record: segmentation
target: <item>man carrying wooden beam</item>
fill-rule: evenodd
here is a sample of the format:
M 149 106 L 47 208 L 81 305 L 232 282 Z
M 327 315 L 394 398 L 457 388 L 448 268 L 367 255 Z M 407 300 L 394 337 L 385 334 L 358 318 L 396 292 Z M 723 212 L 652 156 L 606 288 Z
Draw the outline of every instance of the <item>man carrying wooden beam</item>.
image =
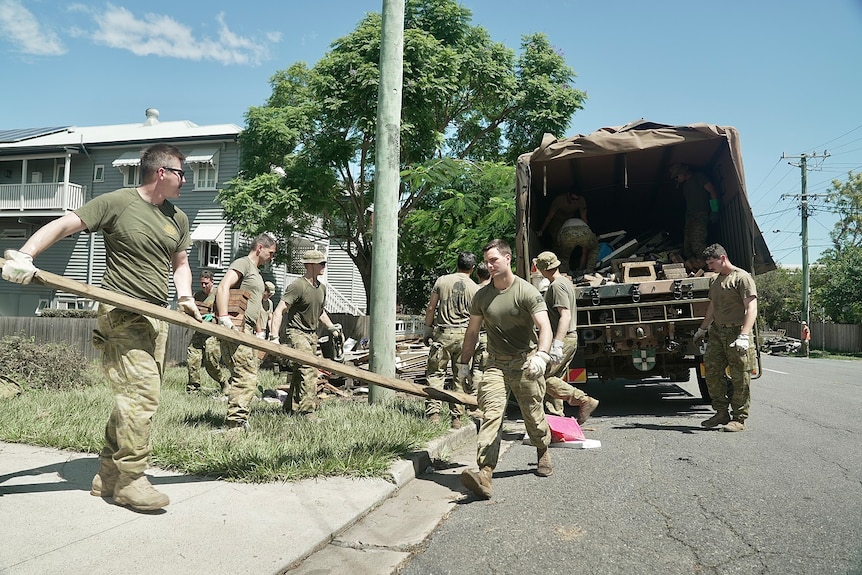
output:
M 37 272 L 32 260 L 61 239 L 78 232 L 102 232 L 106 249 L 106 270 L 101 282 L 104 289 L 164 307 L 168 298 L 168 275 L 171 267 L 180 310 L 202 321 L 192 294 L 192 275 L 186 253 L 191 244 L 188 216 L 168 200 L 178 198 L 185 179 L 182 164 L 185 157 L 176 147 L 158 143 L 143 151 L 140 163 L 142 184 L 136 188 L 124 188 L 94 198 L 75 211 L 50 222 L 41 228 L 18 250 L 6 250 L 2 278 L 26 285 Z M 140 511 L 153 511 L 169 505 L 169 498 L 151 485 L 145 474 L 150 453 L 152 419 L 158 408 L 168 329 L 166 322 L 104 303 L 99 305 L 94 345 L 101 350 L 103 369 L 112 387 L 115 403 L 105 429 L 105 445 L 100 454 L 100 468 L 92 483 L 91 495 L 113 498 L 115 503 Z

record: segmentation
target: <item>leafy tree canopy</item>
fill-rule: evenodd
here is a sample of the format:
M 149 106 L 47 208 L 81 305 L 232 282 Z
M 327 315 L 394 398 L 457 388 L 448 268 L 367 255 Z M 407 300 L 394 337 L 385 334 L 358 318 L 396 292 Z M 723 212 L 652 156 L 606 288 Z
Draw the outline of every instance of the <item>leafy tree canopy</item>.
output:
M 813 290 L 817 297 L 818 304 L 824 308 L 827 316 L 837 323 L 855 324 L 862 322 L 862 285 L 859 281 L 859 271 L 862 267 L 862 246 L 854 245 L 846 245 L 840 250 L 830 250 L 821 257 L 819 261 L 826 271 L 816 282 L 812 279 Z
M 245 115 L 247 127 L 241 136 L 243 154 L 240 173 L 220 195 L 227 219 L 249 235 L 270 230 L 283 240 L 310 230 L 313 221 L 347 249 L 370 292 L 373 188 L 381 16 L 371 12 L 349 34 L 333 42 L 330 50 L 313 68 L 298 62 L 271 77 L 272 94 L 264 106 L 250 108 Z M 587 95 L 573 87 L 574 73 L 543 33 L 523 36 L 520 55 L 492 39 L 486 29 L 471 24 L 471 12 L 453 0 L 407 0 L 405 8 L 404 73 L 402 96 L 401 163 L 407 174 L 423 175 L 401 185 L 399 228 L 428 195 L 439 191 L 440 197 L 428 199 L 428 206 L 444 202 L 457 203 L 447 190 L 465 189 L 457 180 L 495 162 L 513 163 L 518 154 L 535 149 L 545 131 L 563 136 L 575 111 L 582 108 Z M 452 238 L 440 237 L 440 242 L 466 243 L 464 234 L 450 226 L 444 232 L 457 232 Z M 445 183 L 440 176 L 448 173 L 454 178 Z

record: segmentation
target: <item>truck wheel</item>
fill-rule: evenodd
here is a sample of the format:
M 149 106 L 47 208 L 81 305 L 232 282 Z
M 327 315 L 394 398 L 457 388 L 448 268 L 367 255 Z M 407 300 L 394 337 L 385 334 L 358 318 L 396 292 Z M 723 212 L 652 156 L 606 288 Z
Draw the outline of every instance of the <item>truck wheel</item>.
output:
M 700 367 L 695 368 L 695 372 L 697 379 L 698 387 L 701 393 L 702 399 L 702 403 L 711 403 L 711 398 L 705 377 L 701 373 Z

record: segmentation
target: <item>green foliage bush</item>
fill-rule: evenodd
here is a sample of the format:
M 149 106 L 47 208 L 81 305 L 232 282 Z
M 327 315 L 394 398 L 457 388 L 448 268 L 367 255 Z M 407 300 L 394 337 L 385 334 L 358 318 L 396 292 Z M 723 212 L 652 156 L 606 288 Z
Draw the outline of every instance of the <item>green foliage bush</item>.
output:
M 37 389 L 61 391 L 87 387 L 96 383 L 98 376 L 90 361 L 75 348 L 63 343 L 37 343 L 33 337 L 5 336 L 0 340 L 0 372 L 27 389 Z

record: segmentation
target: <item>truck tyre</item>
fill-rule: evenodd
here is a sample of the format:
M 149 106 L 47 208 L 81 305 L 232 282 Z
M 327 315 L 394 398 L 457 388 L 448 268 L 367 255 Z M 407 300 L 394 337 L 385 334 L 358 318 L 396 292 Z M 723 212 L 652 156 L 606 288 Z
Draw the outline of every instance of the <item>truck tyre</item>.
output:
M 711 403 L 711 398 L 705 377 L 701 373 L 700 367 L 695 368 L 695 372 L 697 379 L 698 387 L 701 393 L 702 403 Z

